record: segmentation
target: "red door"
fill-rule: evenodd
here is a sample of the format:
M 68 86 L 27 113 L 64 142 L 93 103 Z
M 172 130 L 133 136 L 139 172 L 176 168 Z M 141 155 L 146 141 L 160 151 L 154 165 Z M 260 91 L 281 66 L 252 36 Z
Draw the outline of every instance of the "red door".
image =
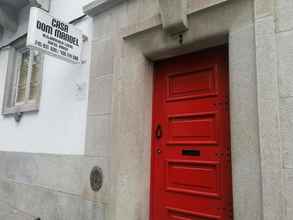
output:
M 228 96 L 229 92 L 227 54 L 227 48 L 223 46 L 196 53 L 161 61 L 155 64 L 154 88 L 153 127 L 152 150 L 151 210 L 151 220 L 232 220 L 232 193 L 229 122 Z

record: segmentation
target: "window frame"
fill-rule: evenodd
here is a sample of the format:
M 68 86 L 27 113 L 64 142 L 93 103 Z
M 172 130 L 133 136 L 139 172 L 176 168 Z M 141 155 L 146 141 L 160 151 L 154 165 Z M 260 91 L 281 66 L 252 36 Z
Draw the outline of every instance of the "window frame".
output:
M 40 54 L 39 72 L 38 74 L 39 84 L 39 88 L 35 100 L 29 100 L 30 87 L 32 71 L 32 64 L 33 54 L 30 52 L 35 51 L 29 48 L 26 48 L 26 35 L 20 39 L 14 42 L 9 46 L 5 48 L 8 52 L 7 68 L 6 72 L 4 96 L 2 112 L 3 115 L 9 115 L 19 113 L 31 112 L 35 112 L 39 110 L 42 86 L 44 55 Z M 22 53 L 28 50 L 30 51 L 28 72 L 26 84 L 28 87 L 25 92 L 25 102 L 17 103 L 18 84 L 18 80 L 20 75 L 20 70 L 21 60 L 19 63 L 18 52 Z M 18 59 L 18 64 L 16 63 Z

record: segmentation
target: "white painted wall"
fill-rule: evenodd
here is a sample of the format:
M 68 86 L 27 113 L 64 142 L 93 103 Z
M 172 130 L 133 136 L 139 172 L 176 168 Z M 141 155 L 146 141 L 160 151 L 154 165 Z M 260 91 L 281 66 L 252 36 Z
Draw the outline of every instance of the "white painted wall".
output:
M 83 56 L 87 63 L 78 65 L 68 64 L 55 58 L 47 56 L 45 57 L 40 108 L 39 113 L 33 113 L 25 114 L 20 123 L 16 123 L 13 117 L 6 117 L 0 116 L 0 151 L 10 151 L 40 153 L 61 154 L 70 154 L 77 155 L 84 154 L 86 126 L 86 120 L 88 100 L 88 88 L 91 40 L 91 38 L 85 44 Z M 52 0 L 51 9 L 52 14 L 66 21 L 72 20 L 82 15 L 82 11 L 83 1 L 75 1 L 72 5 L 72 1 L 64 0 Z M 0 102 L 2 108 L 5 79 L 5 68 L 7 60 L 6 54 L 0 51 Z M 85 18 L 80 22 L 76 26 L 82 30 L 85 35 L 91 37 L 92 33 L 92 20 L 89 18 Z

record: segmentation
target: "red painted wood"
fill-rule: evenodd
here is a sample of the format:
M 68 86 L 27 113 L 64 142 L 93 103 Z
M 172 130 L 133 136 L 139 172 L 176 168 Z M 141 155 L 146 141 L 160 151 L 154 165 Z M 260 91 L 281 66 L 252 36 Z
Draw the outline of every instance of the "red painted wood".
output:
M 152 155 L 151 200 L 151 220 L 229 220 L 233 218 L 232 207 L 232 194 L 229 113 L 229 106 L 228 102 L 229 92 L 227 52 L 227 48 L 223 46 L 162 61 L 155 64 L 154 83 Z M 161 139 L 156 136 L 157 125 L 161 125 L 162 131 Z M 189 155 L 183 154 L 183 149 L 188 151 L 196 155 Z

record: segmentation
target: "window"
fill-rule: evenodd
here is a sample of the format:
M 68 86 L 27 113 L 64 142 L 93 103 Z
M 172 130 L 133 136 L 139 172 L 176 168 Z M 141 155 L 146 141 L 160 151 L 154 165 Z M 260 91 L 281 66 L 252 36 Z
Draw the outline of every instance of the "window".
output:
M 8 65 L 6 79 L 5 95 L 4 98 L 3 114 L 13 114 L 19 112 L 23 112 L 36 111 L 39 109 L 39 105 L 41 90 L 41 82 L 43 57 L 38 51 L 30 49 L 25 47 L 26 38 L 22 38 L 12 44 L 9 48 L 9 52 Z

